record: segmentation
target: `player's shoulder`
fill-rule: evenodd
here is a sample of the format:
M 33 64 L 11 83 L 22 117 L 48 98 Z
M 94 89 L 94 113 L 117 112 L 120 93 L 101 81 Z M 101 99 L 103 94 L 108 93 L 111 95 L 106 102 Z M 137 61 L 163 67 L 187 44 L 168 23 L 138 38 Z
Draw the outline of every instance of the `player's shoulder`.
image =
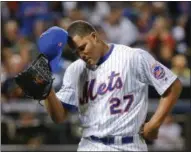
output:
M 153 57 L 146 49 L 138 48 L 134 48 L 134 55 L 137 59 L 138 56 L 138 59 L 143 60 L 141 59 L 145 60 L 149 59 L 153 59 Z
M 133 48 L 130 47 L 122 44 L 115 44 L 114 42 L 114 49 L 118 51 L 132 51 Z
M 132 56 L 141 55 L 145 53 L 146 52 L 148 52 L 140 48 L 131 47 L 126 45 L 120 44 L 114 44 L 115 47 L 114 47 L 116 51 L 116 52 L 128 54 L 128 56 Z
M 80 71 L 84 69 L 85 67 L 86 69 L 86 66 L 85 62 L 81 59 L 77 59 L 77 60 L 73 62 L 68 66 L 67 70 L 70 71 Z

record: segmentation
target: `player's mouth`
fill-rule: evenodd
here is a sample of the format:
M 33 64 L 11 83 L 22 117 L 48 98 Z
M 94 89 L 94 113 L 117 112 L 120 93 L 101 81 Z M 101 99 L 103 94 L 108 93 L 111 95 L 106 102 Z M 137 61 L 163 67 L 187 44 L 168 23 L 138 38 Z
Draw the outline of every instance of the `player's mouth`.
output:
M 83 59 L 87 64 L 92 65 L 92 59 L 90 58 L 85 58 Z

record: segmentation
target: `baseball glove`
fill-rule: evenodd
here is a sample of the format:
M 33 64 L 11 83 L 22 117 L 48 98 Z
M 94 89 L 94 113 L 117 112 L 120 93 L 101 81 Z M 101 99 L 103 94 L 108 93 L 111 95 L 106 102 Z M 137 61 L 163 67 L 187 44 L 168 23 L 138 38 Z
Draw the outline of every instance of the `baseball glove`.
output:
M 52 75 L 48 60 L 45 55 L 41 54 L 32 62 L 32 63 L 27 69 L 18 74 L 15 78 L 15 80 L 18 86 L 22 89 L 24 96 L 37 100 L 41 100 L 46 99 L 46 98 L 49 94 L 52 87 L 53 79 L 52 80 Z

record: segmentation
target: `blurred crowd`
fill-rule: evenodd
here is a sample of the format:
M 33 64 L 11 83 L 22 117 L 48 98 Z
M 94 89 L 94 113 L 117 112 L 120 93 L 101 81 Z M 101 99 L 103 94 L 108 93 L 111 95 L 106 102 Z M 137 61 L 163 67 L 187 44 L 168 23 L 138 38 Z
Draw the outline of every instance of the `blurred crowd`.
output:
M 1 2 L 1 103 L 11 104 L 16 99 L 20 100 L 24 98 L 21 91 L 14 82 L 13 77 L 27 67 L 39 54 L 36 42 L 41 34 L 47 29 L 52 26 L 58 26 L 66 29 L 71 22 L 77 20 L 85 20 L 93 24 L 102 38 L 109 43 L 118 43 L 134 47 L 140 47 L 151 53 L 154 57 L 169 68 L 179 76 L 184 86 L 190 86 L 190 60 L 188 60 L 191 54 L 191 2 L 182 1 L 172 2 L 98 2 L 62 2 L 58 1 L 52 2 L 14 2 Z M 64 139 L 57 141 L 47 141 L 45 136 L 54 136 L 59 135 L 60 139 L 65 136 L 73 138 L 70 141 L 79 141 L 80 133 L 76 126 L 70 127 L 72 123 L 70 119 L 67 125 L 61 125 L 62 131 L 58 132 L 59 124 L 55 134 L 51 133 L 50 128 L 38 122 L 36 113 L 26 113 L 12 114 L 11 117 L 17 115 L 14 120 L 17 119 L 16 131 L 10 133 L 10 126 L 4 123 L 2 129 L 4 129 L 2 142 L 6 143 L 22 143 L 26 144 L 35 143 L 63 143 Z M 58 71 L 53 73 L 55 80 L 53 85 L 56 91 L 60 89 L 65 69 L 77 58 L 71 51 L 67 45 L 63 51 L 62 58 Z M 36 136 L 32 133 L 27 141 L 23 135 L 27 129 L 30 133 L 30 128 L 35 126 L 38 130 L 39 126 L 43 131 L 37 131 Z M 61 136 L 64 127 L 64 132 L 70 134 Z M 76 136 L 72 136 L 73 132 Z M 19 139 L 14 136 L 20 137 Z

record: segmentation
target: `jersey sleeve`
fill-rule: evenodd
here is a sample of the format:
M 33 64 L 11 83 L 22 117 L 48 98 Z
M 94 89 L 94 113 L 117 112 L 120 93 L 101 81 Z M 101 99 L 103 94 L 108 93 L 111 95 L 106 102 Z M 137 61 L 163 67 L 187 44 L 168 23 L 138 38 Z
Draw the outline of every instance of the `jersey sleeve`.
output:
M 69 110 L 70 111 L 76 111 L 78 108 L 78 103 L 77 86 L 77 79 L 78 81 L 77 75 L 73 74 L 77 72 L 74 66 L 69 66 L 66 70 L 65 75 L 64 73 L 63 83 L 61 88 L 56 94 L 57 97 L 61 102 L 64 107 L 65 108 Z
M 137 67 L 139 77 L 142 82 L 153 86 L 160 95 L 162 95 L 170 86 L 177 78 L 177 76 L 170 70 L 162 64 L 156 60 L 155 59 L 153 56 L 146 51 L 142 50 L 138 50 L 137 56 L 138 68 Z

